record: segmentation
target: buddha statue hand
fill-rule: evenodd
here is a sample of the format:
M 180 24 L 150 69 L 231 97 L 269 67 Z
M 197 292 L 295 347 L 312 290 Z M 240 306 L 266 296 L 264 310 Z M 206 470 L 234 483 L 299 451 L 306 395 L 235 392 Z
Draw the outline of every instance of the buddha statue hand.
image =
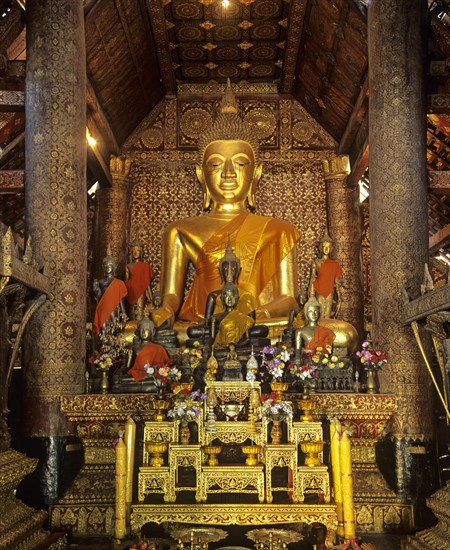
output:
M 170 306 L 166 305 L 162 305 L 162 306 L 152 312 L 152 318 L 154 322 L 157 327 L 161 326 L 165 321 L 170 320 L 170 327 L 174 326 L 173 325 L 174 319 L 174 312 Z

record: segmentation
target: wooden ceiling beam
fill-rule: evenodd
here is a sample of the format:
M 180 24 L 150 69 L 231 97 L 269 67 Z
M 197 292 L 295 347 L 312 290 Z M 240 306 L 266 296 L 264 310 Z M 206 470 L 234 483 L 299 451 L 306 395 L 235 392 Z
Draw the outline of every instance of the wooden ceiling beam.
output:
M 25 133 L 24 131 L 19 134 L 10 142 L 2 149 L 0 149 L 0 159 L 8 154 L 18 145 L 25 139 Z
M 450 224 L 447 224 L 441 229 L 429 238 L 429 253 L 434 254 L 438 252 L 442 248 L 450 244 Z
M 443 195 L 450 195 L 450 171 L 428 171 L 428 186 L 429 190 L 436 194 Z
M 0 170 L 0 194 L 12 194 L 19 193 L 24 191 L 24 184 L 25 174 L 23 170 Z
M 24 111 L 24 91 L 12 91 L 0 90 L 0 112 L 13 112 Z
M 350 150 L 356 135 L 367 112 L 368 108 L 369 84 L 368 74 L 366 74 L 361 86 L 359 94 L 351 115 L 349 119 L 345 130 L 340 141 L 338 151 L 339 154 L 347 154 Z
M 96 128 L 89 128 L 93 137 L 99 142 L 103 142 L 108 153 L 108 159 L 104 159 L 109 162 L 109 154 L 119 155 L 120 148 L 107 118 L 99 102 L 96 94 L 91 82 L 87 78 L 86 98 L 88 107 Z M 93 131 L 97 130 L 100 134 L 94 135 Z

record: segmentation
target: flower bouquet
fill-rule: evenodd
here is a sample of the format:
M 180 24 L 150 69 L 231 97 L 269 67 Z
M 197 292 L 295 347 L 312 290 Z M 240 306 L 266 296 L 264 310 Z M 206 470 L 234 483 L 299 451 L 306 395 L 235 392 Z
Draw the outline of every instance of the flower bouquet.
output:
M 113 361 L 111 357 L 108 353 L 100 353 L 102 354 L 97 354 L 90 357 L 89 359 L 89 363 L 95 367 L 96 369 L 103 370 L 109 370 L 109 368 L 113 365 Z
M 160 390 L 166 389 L 169 386 L 174 387 L 177 382 L 181 377 L 181 372 L 178 368 L 174 366 L 164 365 L 159 367 L 156 365 L 149 365 L 147 362 L 144 366 L 144 370 L 145 370 L 149 379 L 152 380 L 156 387 Z
M 283 346 L 279 349 L 269 346 L 265 346 L 261 352 L 261 367 L 266 369 L 267 373 L 270 377 L 271 381 L 276 382 L 282 381 L 285 371 L 286 363 L 290 360 L 290 355 L 285 346 Z
M 365 371 L 376 371 L 380 370 L 383 365 L 387 363 L 387 357 L 382 351 L 376 350 L 369 348 L 369 342 L 365 341 L 362 345 L 362 349 L 356 353 L 364 367 Z
M 185 389 L 180 389 L 176 385 L 173 389 L 174 396 L 175 395 L 173 408 L 168 411 L 167 416 L 175 420 L 179 420 L 182 424 L 186 424 L 197 417 L 202 413 L 203 405 L 206 399 L 206 394 L 195 391 L 191 392 Z
M 276 392 L 269 394 L 263 394 L 261 398 L 262 405 L 261 416 L 270 420 L 275 421 L 284 421 L 289 418 L 293 419 L 293 413 L 292 404 L 288 401 L 282 401 L 278 400 L 278 396 Z
M 302 364 L 290 363 L 287 367 L 291 375 L 297 380 L 301 381 L 303 388 L 309 388 L 313 386 L 314 382 L 317 378 L 317 366 L 310 364 Z
M 192 348 L 186 348 L 182 351 L 186 359 L 187 357 L 187 362 L 191 369 L 194 370 L 201 365 L 203 358 L 203 351 L 200 347 L 200 343 L 197 341 L 195 341 Z
M 317 368 L 323 367 L 332 368 L 342 368 L 346 365 L 344 362 L 339 360 L 337 356 L 332 354 L 332 347 L 328 345 L 323 348 L 318 346 L 315 351 L 311 356 L 311 361 Z

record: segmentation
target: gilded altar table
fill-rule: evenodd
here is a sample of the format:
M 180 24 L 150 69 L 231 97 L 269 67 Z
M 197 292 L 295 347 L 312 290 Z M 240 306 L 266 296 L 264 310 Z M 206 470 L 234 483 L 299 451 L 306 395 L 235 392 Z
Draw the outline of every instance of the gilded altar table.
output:
M 129 414 L 137 414 L 145 421 L 152 421 L 155 413 L 152 404 L 153 396 L 148 394 L 120 395 L 92 395 L 62 396 L 61 408 L 72 423 L 84 445 L 85 453 L 85 465 L 64 497 L 50 509 L 51 530 L 70 528 L 74 533 L 87 534 L 92 533 L 113 534 L 114 516 L 114 459 L 113 444 L 119 430 L 123 428 Z M 412 527 L 412 508 L 402 503 L 387 486 L 378 469 L 375 458 L 375 446 L 396 407 L 395 396 L 380 394 L 317 394 L 318 407 L 314 414 L 314 421 L 335 417 L 353 428 L 352 445 L 355 485 L 355 504 L 358 529 L 375 532 L 404 532 Z M 297 522 L 308 516 L 308 522 L 320 521 L 331 526 L 335 519 L 334 505 L 309 505 L 289 503 L 285 505 L 271 504 L 257 504 L 242 506 L 237 511 L 235 505 L 224 511 L 223 522 L 239 521 L 241 512 L 247 520 L 251 515 L 255 524 L 278 523 Z M 201 504 L 183 505 L 175 503 L 166 503 L 161 505 L 139 504 L 133 505 L 134 525 L 143 524 L 145 517 L 161 516 L 161 522 L 170 520 L 197 523 L 207 522 L 207 518 L 216 523 L 219 514 L 217 505 Z M 296 425 L 301 423 L 294 422 L 291 439 L 299 440 L 305 437 L 303 427 L 299 425 L 300 432 L 296 433 Z M 237 428 L 238 423 L 227 422 L 228 426 L 223 426 L 224 438 L 232 427 Z M 318 422 L 308 437 L 317 432 L 317 438 L 321 429 Z M 259 441 L 262 432 L 258 429 L 254 437 Z M 144 449 L 137 449 L 137 454 L 143 458 Z M 185 520 L 179 519 L 181 513 L 186 514 Z M 173 441 L 175 434 L 168 438 Z M 322 512 L 326 517 L 321 521 Z

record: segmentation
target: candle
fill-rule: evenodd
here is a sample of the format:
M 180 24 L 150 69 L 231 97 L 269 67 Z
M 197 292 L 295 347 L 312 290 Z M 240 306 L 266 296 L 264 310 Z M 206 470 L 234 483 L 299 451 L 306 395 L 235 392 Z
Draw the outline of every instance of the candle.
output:
M 331 456 L 332 471 L 334 494 L 334 498 L 337 510 L 338 524 L 337 533 L 339 537 L 344 537 L 344 529 L 343 506 L 342 499 L 341 476 L 339 454 L 339 441 L 342 431 L 339 420 L 335 419 L 331 419 L 330 428 Z
M 134 459 L 135 445 L 136 427 L 135 423 L 131 417 L 129 417 L 125 425 L 124 443 L 126 447 L 126 495 L 127 515 L 127 519 L 130 519 L 132 496 L 133 481 Z
M 350 440 L 346 432 L 344 432 L 339 443 L 339 453 L 341 476 L 342 497 L 343 505 L 344 527 L 344 536 L 347 541 L 355 538 L 355 522 L 353 496 L 353 482 L 352 475 L 351 452 Z
M 116 483 L 115 506 L 115 537 L 120 540 L 124 538 L 126 533 L 126 447 L 122 438 L 120 437 L 115 447 L 116 465 Z

